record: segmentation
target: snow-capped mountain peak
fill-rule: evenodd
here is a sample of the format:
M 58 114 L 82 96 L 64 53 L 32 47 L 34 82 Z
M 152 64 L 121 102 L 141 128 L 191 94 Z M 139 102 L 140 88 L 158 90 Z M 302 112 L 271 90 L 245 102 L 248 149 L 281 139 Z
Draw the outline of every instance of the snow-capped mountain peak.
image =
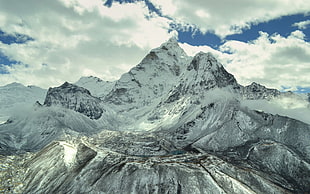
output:
M 136 67 L 132 68 L 129 72 L 122 75 L 120 79 L 116 82 L 114 87 L 111 92 L 107 95 L 106 100 L 115 104 L 121 104 L 126 105 L 131 104 L 130 107 L 126 107 L 125 109 L 135 107 L 139 107 L 151 104 L 154 100 L 164 95 L 174 86 L 178 83 L 180 76 L 186 68 L 186 64 L 190 58 L 186 54 L 182 48 L 180 47 L 175 39 L 170 39 L 159 47 L 152 50 L 150 52 Z
M 76 85 L 85 88 L 90 91 L 92 95 L 96 97 L 103 98 L 111 91 L 115 84 L 115 81 L 111 82 L 112 81 L 105 81 L 97 77 L 91 76 L 87 76 L 89 77 L 82 77 L 74 84 Z
M 187 66 L 186 70 L 183 75 L 182 79 L 180 83 L 181 87 L 177 88 L 183 88 L 183 94 L 189 93 L 202 95 L 210 89 L 217 87 L 221 88 L 229 86 L 233 89 L 240 87 L 233 75 L 227 72 L 223 66 L 217 60 L 211 53 L 206 53 L 200 52 L 194 56 Z
M 173 36 L 172 38 L 171 38 L 166 42 L 162 44 L 161 45 L 158 49 L 154 49 L 153 51 L 161 49 L 161 50 L 165 50 L 169 52 L 166 52 L 171 56 L 177 55 L 175 56 L 178 57 L 186 57 L 187 55 L 184 50 L 180 47 L 178 42 L 177 41 Z
M 271 99 L 275 97 L 280 95 L 280 91 L 279 91 L 275 89 L 266 88 L 266 87 L 262 85 L 255 82 L 252 82 L 251 84 L 242 88 L 243 97 L 246 99 L 252 99 L 250 100 L 257 99 Z
M 190 64 L 187 68 L 188 72 L 189 71 L 193 69 L 197 71 L 218 71 L 221 66 L 222 68 L 222 64 L 220 64 L 217 60 L 210 52 L 206 53 L 202 52 L 200 52 L 195 55 Z
M 2 87 L 8 88 L 12 88 L 21 87 L 25 87 L 25 86 L 19 83 L 15 82 L 8 84 Z
M 12 116 L 13 113 L 21 107 L 22 107 L 34 104 L 37 101 L 43 102 L 44 98 L 46 94 L 46 90 L 35 86 L 27 86 L 27 87 L 19 83 L 14 82 L 14 83 L 9 84 L 4 86 L 0 86 L 0 124 L 6 122 L 7 119 Z

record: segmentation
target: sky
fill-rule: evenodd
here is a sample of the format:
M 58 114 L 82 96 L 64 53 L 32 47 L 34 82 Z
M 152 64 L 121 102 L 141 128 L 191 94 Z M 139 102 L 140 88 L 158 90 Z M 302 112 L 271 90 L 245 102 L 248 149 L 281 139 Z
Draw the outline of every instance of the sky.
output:
M 35 85 L 45 88 L 57 86 L 66 81 L 75 82 L 82 76 L 95 76 L 108 81 L 116 80 L 123 74 L 139 63 L 147 53 L 172 37 L 178 39 L 180 45 L 191 57 L 200 51 L 213 53 L 229 72 L 233 74 L 241 85 L 246 85 L 256 82 L 271 88 L 276 88 L 282 91 L 290 90 L 302 93 L 310 92 L 310 3 L 306 0 L 297 0 L 293 1 L 283 0 L 191 0 L 44 0 L 0 0 L 0 86 L 14 82 L 18 82 L 26 85 Z

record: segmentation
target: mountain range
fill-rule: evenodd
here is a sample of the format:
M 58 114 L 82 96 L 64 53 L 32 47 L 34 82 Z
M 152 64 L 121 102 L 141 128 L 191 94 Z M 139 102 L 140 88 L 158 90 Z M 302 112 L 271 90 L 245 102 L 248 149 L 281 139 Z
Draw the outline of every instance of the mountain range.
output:
M 159 47 L 151 50 L 141 62 L 114 82 L 107 82 L 95 77 L 83 77 L 75 83 L 66 82 L 60 86 L 46 90 L 33 86 L 25 86 L 15 83 L 0 88 L 0 100 L 2 124 L 0 124 L 0 191 L 6 193 L 235 193 L 310 193 L 310 95 L 284 92 L 269 88 L 254 82 L 247 86 L 240 85 L 237 81 L 211 53 L 198 53 L 193 57 L 188 56 L 179 46 L 175 39 L 170 39 Z

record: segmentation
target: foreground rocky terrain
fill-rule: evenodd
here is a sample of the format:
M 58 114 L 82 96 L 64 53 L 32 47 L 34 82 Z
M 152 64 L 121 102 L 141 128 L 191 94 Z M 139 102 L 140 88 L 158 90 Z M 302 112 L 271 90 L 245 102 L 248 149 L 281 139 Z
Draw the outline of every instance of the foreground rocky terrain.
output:
M 171 39 L 158 48 L 154 49 L 135 67 L 115 82 L 106 82 L 94 77 L 82 78 L 75 84 L 65 83 L 60 86 L 48 90 L 44 101 L 32 103 L 30 107 L 10 116 L 9 120 L 0 126 L 0 191 L 4 193 L 310 193 L 310 133 L 309 116 L 300 117 L 291 111 L 292 118 L 284 114 L 272 114 L 261 109 L 265 107 L 283 105 L 288 111 L 295 109 L 309 114 L 309 96 L 290 93 L 284 93 L 274 89 L 269 89 L 257 83 L 246 86 L 239 85 L 234 76 L 227 72 L 212 54 L 202 52 L 191 58 L 178 46 L 177 40 Z

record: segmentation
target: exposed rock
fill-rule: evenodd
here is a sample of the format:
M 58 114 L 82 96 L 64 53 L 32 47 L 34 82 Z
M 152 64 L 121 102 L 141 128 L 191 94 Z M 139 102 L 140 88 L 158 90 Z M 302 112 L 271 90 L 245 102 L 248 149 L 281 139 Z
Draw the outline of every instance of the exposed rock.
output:
M 97 119 L 101 117 L 103 112 L 104 112 L 103 108 L 100 106 L 101 102 L 101 100 L 91 95 L 91 94 L 88 90 L 66 82 L 64 84 L 59 87 L 53 88 L 49 88 L 45 100 L 44 105 L 49 106 L 58 106 L 76 111 L 85 115 L 92 119 Z
M 241 89 L 241 92 L 244 98 L 247 99 L 253 100 L 256 99 L 271 99 L 276 97 L 280 95 L 281 94 L 278 90 L 274 89 L 271 89 L 267 88 L 264 86 L 254 82 L 250 85 L 246 86 Z

